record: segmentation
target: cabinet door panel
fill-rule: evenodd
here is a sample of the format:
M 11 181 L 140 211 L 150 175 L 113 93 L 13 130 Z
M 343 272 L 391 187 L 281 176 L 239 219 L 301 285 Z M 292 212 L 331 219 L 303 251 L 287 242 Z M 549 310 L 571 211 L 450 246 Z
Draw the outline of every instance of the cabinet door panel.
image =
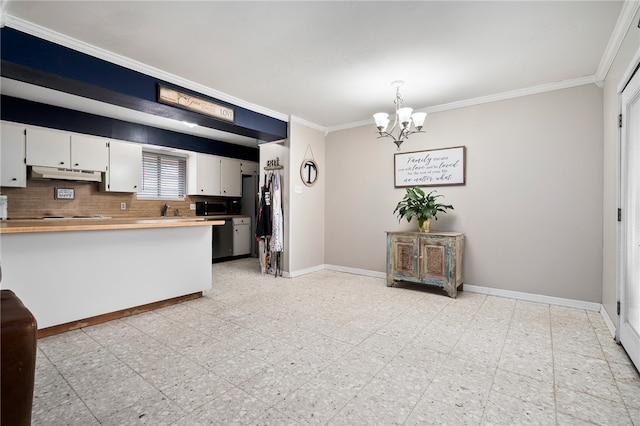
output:
M 258 173 L 258 163 L 244 160 L 242 161 L 241 162 L 241 174 L 246 175 L 257 175 Z
M 27 127 L 26 142 L 26 155 L 27 165 L 41 166 L 63 168 L 70 168 L 70 136 L 68 133 L 47 129 Z
M 187 167 L 188 178 L 187 187 L 187 193 L 190 195 L 204 195 L 215 196 L 220 195 L 220 157 L 212 155 L 198 153 L 189 157 Z
M 446 248 L 446 242 L 433 241 L 425 239 L 421 239 L 420 244 L 420 278 L 422 279 L 445 280 L 447 276 L 446 257 L 447 257 Z
M 221 158 L 220 163 L 220 195 L 231 197 L 242 197 L 242 178 L 241 161 L 227 158 Z
M 234 237 L 233 254 L 234 256 L 241 255 L 249 254 L 251 250 L 250 242 L 251 242 L 251 225 L 234 225 Z
M 71 137 L 71 168 L 80 170 L 103 171 L 107 171 L 108 157 L 109 154 L 106 140 L 102 138 L 84 135 L 73 134 Z
M 394 256 L 393 260 L 394 272 L 400 275 L 418 278 L 417 269 L 417 263 L 416 261 L 417 257 L 415 239 L 413 238 L 397 238 L 392 243 L 393 247 L 392 248 Z
M 25 143 L 24 126 L 8 123 L 2 123 L 0 133 L 1 137 L 0 146 L 0 186 L 5 187 L 26 187 Z
M 137 192 L 141 185 L 142 146 L 140 144 L 115 141 L 111 141 L 109 149 L 109 159 L 108 184 L 107 191 L 116 192 Z

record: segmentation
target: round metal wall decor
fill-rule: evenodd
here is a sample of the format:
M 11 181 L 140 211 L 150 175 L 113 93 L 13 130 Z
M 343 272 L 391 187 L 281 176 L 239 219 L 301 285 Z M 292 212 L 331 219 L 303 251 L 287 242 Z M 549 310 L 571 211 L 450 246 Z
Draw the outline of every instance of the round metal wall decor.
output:
M 305 159 L 302 163 L 300 169 L 300 175 L 303 182 L 306 186 L 311 187 L 317 182 L 319 171 L 317 163 L 312 159 Z

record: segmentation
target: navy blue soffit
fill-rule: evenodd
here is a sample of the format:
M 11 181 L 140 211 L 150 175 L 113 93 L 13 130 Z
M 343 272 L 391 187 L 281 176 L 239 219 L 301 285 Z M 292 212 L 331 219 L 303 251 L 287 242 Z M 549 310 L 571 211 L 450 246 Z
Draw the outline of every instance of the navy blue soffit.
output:
M 265 141 L 281 140 L 287 137 L 288 126 L 287 122 L 252 111 L 175 85 L 170 83 L 91 56 L 4 26 L 0 31 L 0 53 L 2 61 L 1 74 L 5 77 L 134 109 L 169 118 L 194 122 L 200 125 Z M 233 107 L 235 111 L 235 123 L 230 123 L 200 114 L 158 103 L 157 98 L 158 84 L 163 84 L 214 102 L 223 105 Z
M 0 98 L 0 108 L 2 120 L 28 124 L 38 126 L 57 129 L 127 141 L 168 147 L 223 156 L 257 162 L 259 161 L 259 152 L 257 148 L 217 141 L 177 132 L 157 128 L 91 114 L 83 112 L 40 103 L 3 95 Z

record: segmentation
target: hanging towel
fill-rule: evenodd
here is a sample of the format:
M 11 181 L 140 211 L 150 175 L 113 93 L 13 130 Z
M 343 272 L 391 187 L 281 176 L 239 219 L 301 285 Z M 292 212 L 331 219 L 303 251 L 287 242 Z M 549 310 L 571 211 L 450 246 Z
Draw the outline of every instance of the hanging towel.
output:
M 265 182 L 261 189 L 260 205 L 256 230 L 256 238 L 259 239 L 265 237 L 270 236 L 272 232 L 272 223 L 271 204 L 269 187 L 269 183 L 266 174 L 265 177 Z
M 283 217 L 281 201 L 281 177 L 279 173 L 275 173 L 273 182 L 272 191 L 272 236 L 270 242 L 270 250 L 274 252 L 283 252 Z

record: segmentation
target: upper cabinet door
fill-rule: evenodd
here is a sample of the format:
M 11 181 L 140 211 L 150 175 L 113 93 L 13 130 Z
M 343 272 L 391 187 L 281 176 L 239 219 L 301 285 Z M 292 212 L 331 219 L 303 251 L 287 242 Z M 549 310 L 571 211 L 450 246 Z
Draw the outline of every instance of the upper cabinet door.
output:
M 242 175 L 257 175 L 258 173 L 258 164 L 259 163 L 250 161 L 242 160 L 241 163 L 241 171 Z
M 221 158 L 220 163 L 220 195 L 230 197 L 242 197 L 242 180 L 241 161 L 239 160 L 227 158 Z
M 5 187 L 26 187 L 25 143 L 25 126 L 11 123 L 2 122 L 0 132 L 1 137 L 0 144 L 0 186 Z
M 220 195 L 220 157 L 208 154 L 197 153 L 190 156 L 187 162 L 188 174 L 187 191 L 188 195 L 199 195 L 216 196 Z
M 107 178 L 108 184 L 104 190 L 114 192 L 137 192 L 141 186 L 142 154 L 142 145 L 135 143 L 130 143 L 111 140 L 109 150 L 109 169 L 107 173 Z
M 27 165 L 42 166 L 71 169 L 70 158 L 70 137 L 69 133 L 48 129 L 27 127 L 26 140 L 26 157 Z
M 71 134 L 71 168 L 79 170 L 99 171 L 102 172 L 106 171 L 109 159 L 109 154 L 107 140 L 103 138 L 92 136 L 76 134 Z

